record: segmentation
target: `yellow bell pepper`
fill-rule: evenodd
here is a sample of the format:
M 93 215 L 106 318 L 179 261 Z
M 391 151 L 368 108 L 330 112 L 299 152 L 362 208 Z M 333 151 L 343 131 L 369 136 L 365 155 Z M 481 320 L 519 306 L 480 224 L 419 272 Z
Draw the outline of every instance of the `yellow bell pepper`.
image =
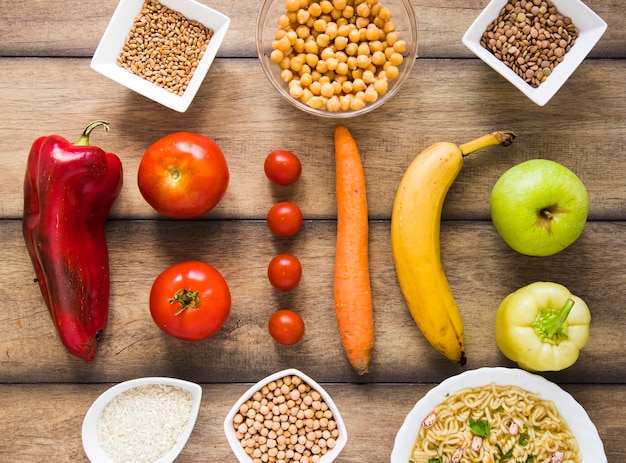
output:
M 496 316 L 496 341 L 503 354 L 523 368 L 530 371 L 558 371 L 573 365 L 578 358 L 580 351 L 588 341 L 591 315 L 587 304 L 579 297 L 572 295 L 566 287 L 557 283 L 547 282 L 536 282 L 519 289 L 506 297 L 499 306 Z

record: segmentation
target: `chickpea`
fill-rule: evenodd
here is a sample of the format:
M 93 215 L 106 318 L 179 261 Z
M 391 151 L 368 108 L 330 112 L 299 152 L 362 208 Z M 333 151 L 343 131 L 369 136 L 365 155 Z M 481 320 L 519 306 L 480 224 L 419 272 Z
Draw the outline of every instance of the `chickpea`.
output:
M 359 68 L 368 68 L 371 63 L 371 59 L 369 55 L 361 54 L 356 58 L 356 63 Z
M 368 103 L 373 103 L 377 101 L 379 96 L 378 92 L 375 89 L 373 85 L 369 85 L 365 91 L 364 94 L 364 101 Z
M 387 60 L 387 59 L 383 51 L 378 50 L 374 52 L 371 58 L 371 62 L 376 66 L 382 66 Z
M 397 67 L 392 65 L 389 65 L 385 67 L 386 75 L 387 73 L 388 80 L 392 80 L 398 77 L 399 73 L 399 71 Z
M 345 51 L 346 55 L 351 56 L 355 56 L 358 52 L 358 47 L 357 43 L 351 42 L 353 43 L 348 43 L 344 51 Z
M 316 41 L 313 39 L 309 39 L 305 41 L 304 53 L 312 54 L 316 55 L 319 59 L 319 48 Z
M 358 4 L 356 8 L 356 12 L 358 16 L 365 18 L 369 17 L 371 12 L 369 5 L 367 3 L 363 2 L 363 3 Z
M 284 14 L 279 17 L 278 24 L 279 29 L 281 29 L 281 30 L 286 28 L 289 27 L 290 21 L 289 17 L 285 14 Z
M 323 13 L 325 14 L 329 14 L 334 8 L 332 2 L 328 0 L 322 0 L 320 3 L 321 8 Z
M 335 22 L 331 22 L 327 24 L 327 26 L 325 32 L 328 36 L 331 41 L 333 40 L 337 37 L 338 33 L 338 27 L 336 23 Z
M 395 52 L 401 53 L 405 53 L 407 48 L 407 44 L 406 41 L 402 40 L 398 40 L 393 44 L 393 48 Z
M 283 52 L 287 52 L 291 47 L 291 43 L 286 34 L 285 36 L 284 36 L 276 42 L 274 48 L 279 50 Z
M 297 11 L 296 18 L 298 23 L 300 24 L 304 24 L 309 20 L 310 16 L 308 9 L 300 9 Z
M 355 28 L 355 29 L 350 30 L 348 37 L 349 41 L 356 44 L 361 40 L 360 34 L 360 30 Z
M 399 39 L 399 34 L 396 32 L 398 31 L 393 31 L 386 34 L 386 41 L 388 45 L 393 46 Z
M 321 33 L 316 37 L 316 42 L 320 48 L 323 48 L 327 47 L 330 43 L 330 38 L 327 34 L 323 33 Z
M 371 23 L 367 26 L 366 31 L 366 39 L 369 41 L 376 41 L 380 39 L 381 31 L 375 24 Z
M 344 50 L 348 44 L 348 38 L 344 36 L 338 35 L 334 40 L 334 45 L 336 50 Z
M 327 23 L 324 19 L 319 18 L 321 19 L 318 19 L 314 22 L 313 29 L 317 32 L 323 33 L 326 29 Z
M 395 22 L 391 21 L 387 21 L 384 26 L 383 29 L 383 30 L 385 33 L 389 33 L 394 31 L 396 30 L 396 26 Z
M 310 16 L 315 18 L 319 17 L 322 13 L 322 11 L 321 7 L 319 3 L 313 3 L 309 6 L 308 11 Z
M 289 88 L 289 93 L 293 98 L 298 99 L 303 95 L 303 90 L 301 86 L 299 85 L 294 85 L 290 87 Z
M 398 66 L 403 63 L 404 58 L 403 58 L 402 54 L 395 52 L 390 56 L 389 63 L 394 66 Z
M 285 7 L 288 12 L 295 12 L 299 10 L 300 6 L 300 0 L 286 0 Z
M 320 109 L 324 106 L 324 102 L 321 96 L 314 96 L 307 101 L 306 104 L 313 109 Z
M 296 33 L 299 38 L 304 39 L 305 39 L 310 36 L 310 28 L 305 25 L 301 25 L 296 28 Z

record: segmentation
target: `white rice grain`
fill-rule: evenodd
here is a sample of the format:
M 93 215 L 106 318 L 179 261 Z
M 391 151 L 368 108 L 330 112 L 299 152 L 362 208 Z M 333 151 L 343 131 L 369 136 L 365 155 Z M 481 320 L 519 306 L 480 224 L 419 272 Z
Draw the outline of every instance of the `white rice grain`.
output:
M 97 429 L 100 446 L 116 461 L 122 463 L 151 463 L 161 457 L 174 446 L 190 417 L 192 402 L 191 395 L 184 389 L 167 385 L 148 385 L 133 388 L 114 398 L 103 410 L 98 420 Z

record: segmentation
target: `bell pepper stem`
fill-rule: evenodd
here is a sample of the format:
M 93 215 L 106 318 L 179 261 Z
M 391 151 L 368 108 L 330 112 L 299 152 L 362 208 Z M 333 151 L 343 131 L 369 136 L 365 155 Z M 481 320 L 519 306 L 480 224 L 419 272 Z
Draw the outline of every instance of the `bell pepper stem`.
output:
M 91 123 L 85 128 L 80 137 L 73 145 L 80 146 L 89 146 L 89 137 L 92 131 L 96 128 L 100 126 L 104 126 L 104 127 L 107 132 L 110 130 L 109 123 L 101 120 L 98 120 Z
M 556 313 L 552 310 L 542 308 L 532 325 L 538 337 L 544 342 L 557 345 L 563 340 L 568 338 L 567 327 L 566 321 L 574 304 L 574 300 L 570 298 L 566 302 L 564 306 Z

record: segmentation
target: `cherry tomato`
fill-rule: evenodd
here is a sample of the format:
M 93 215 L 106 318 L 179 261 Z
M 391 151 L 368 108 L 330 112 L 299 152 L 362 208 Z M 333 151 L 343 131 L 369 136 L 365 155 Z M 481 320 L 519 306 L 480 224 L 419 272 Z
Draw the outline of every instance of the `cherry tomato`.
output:
M 284 186 L 293 184 L 299 179 L 302 169 L 301 163 L 298 157 L 292 152 L 284 150 L 275 150 L 268 154 L 264 163 L 264 171 L 269 180 L 279 185 L 283 185 Z
M 280 237 L 289 237 L 295 235 L 301 228 L 303 221 L 303 216 L 299 207 L 295 204 L 291 202 L 286 201 L 284 202 L 280 202 L 272 206 L 268 212 L 267 217 L 267 222 L 268 226 L 273 233 Z
M 215 207 L 225 194 L 229 183 L 229 170 L 223 153 L 214 141 L 202 135 L 188 132 L 176 132 L 165 136 L 151 145 L 143 155 L 138 170 L 138 185 L 143 198 L 158 212 L 171 218 L 186 219 L 201 216 Z
M 231 304 L 231 295 L 227 284 L 220 272 L 213 267 L 203 262 L 195 261 L 188 261 L 171 266 L 158 275 L 152 286 L 150 294 L 150 311 L 156 325 L 166 333 L 177 338 L 189 341 L 197 341 L 210 337 L 219 331 L 226 321 L 230 312 Z
M 291 291 L 299 284 L 302 273 L 302 267 L 300 261 L 293 255 L 284 253 L 277 255 L 271 260 L 268 266 L 268 278 L 273 287 L 281 291 Z
M 275 341 L 284 345 L 291 345 L 300 341 L 304 334 L 305 330 L 304 320 L 294 311 L 287 309 L 282 309 L 275 312 L 270 319 L 269 324 L 269 330 L 270 334 Z

